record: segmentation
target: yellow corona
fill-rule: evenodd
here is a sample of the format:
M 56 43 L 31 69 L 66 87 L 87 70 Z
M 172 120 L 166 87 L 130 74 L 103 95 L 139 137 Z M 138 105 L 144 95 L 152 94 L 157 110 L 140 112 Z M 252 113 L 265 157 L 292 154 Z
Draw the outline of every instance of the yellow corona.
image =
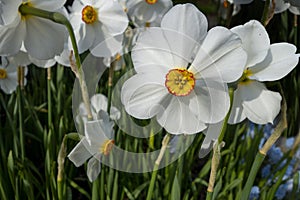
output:
M 166 76 L 166 78 L 165 85 L 170 93 L 176 96 L 186 96 L 194 89 L 195 83 L 195 79 L 193 73 L 192 73 L 185 69 L 171 69 Z
M 91 6 L 85 6 L 82 10 L 82 21 L 83 21 L 87 24 L 93 24 L 97 19 L 97 11 Z
M 1 69 L 0 67 L 0 79 L 4 79 L 7 78 L 7 73 L 5 69 Z

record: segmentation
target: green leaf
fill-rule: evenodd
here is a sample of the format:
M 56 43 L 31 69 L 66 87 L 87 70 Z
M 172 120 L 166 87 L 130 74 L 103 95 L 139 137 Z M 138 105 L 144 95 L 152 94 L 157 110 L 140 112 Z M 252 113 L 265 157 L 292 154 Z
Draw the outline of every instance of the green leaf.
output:
M 182 199 L 179 197 L 181 196 L 180 191 L 181 190 L 180 185 L 178 181 L 177 175 L 176 177 L 175 175 L 174 179 L 171 192 L 171 199 L 174 200 L 178 200 Z

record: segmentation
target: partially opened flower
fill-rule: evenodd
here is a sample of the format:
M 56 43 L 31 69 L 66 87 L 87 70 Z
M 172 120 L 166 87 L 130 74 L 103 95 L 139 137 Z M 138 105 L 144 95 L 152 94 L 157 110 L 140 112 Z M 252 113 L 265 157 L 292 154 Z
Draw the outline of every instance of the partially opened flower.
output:
M 74 164 L 74 165 L 78 167 L 85 163 L 89 159 L 87 167 L 87 176 L 91 182 L 95 180 L 99 174 L 101 170 L 101 156 L 108 156 L 111 151 L 113 147 L 114 143 L 113 137 L 114 133 L 113 127 L 114 125 L 113 121 L 110 121 L 107 113 L 103 111 L 101 113 L 101 120 L 91 121 L 85 123 L 85 135 L 69 154 L 68 157 Z
M 18 85 L 18 65 L 12 59 L 4 58 L 6 57 L 1 57 L 0 72 L 0 86 L 1 90 L 8 94 L 9 94 L 13 93 L 16 89 Z M 27 73 L 27 67 L 24 68 L 25 76 Z M 24 80 L 24 85 L 26 85 L 27 81 L 25 77 Z
M 191 134 L 199 132 L 205 129 L 207 123 L 216 123 L 222 120 L 228 112 L 229 106 L 229 97 L 227 91 L 227 87 L 224 83 L 236 81 L 242 75 L 242 69 L 237 69 L 241 66 L 244 66 L 246 61 L 246 55 L 242 48 L 241 40 L 228 29 L 221 27 L 216 27 L 207 32 L 207 21 L 205 17 L 196 7 L 191 4 L 176 5 L 162 18 L 161 28 L 151 28 L 147 29 L 139 35 L 136 45 L 133 49 L 132 54 L 132 58 L 136 74 L 125 82 L 122 88 L 121 95 L 121 99 L 127 112 L 134 117 L 141 119 L 156 117 L 158 123 L 170 133 L 175 134 Z
M 121 47 L 122 43 L 122 35 L 126 29 L 128 25 L 128 18 L 126 14 L 118 2 L 113 0 L 100 1 L 92 0 L 75 0 L 72 6 L 72 13 L 70 17 L 70 21 L 73 26 L 79 50 L 80 54 L 81 53 L 89 49 L 93 55 L 98 56 L 103 56 L 105 57 L 114 55 Z
M 244 69 L 244 73 L 242 77 L 239 81 L 238 86 L 234 93 L 234 97 L 232 111 L 229 118 L 229 123 L 238 123 L 247 118 L 251 121 L 258 124 L 265 124 L 269 122 L 272 123 L 279 112 L 281 107 L 280 103 L 282 98 L 279 93 L 268 90 L 262 82 L 267 81 L 275 81 L 280 79 L 287 75 L 297 64 L 299 60 L 299 54 L 295 54 L 296 48 L 294 45 L 286 43 L 278 43 L 270 45 L 270 41 L 267 33 L 264 27 L 257 21 L 250 21 L 244 25 L 238 26 L 231 30 L 239 35 L 243 42 L 243 46 L 248 55 L 248 59 Z
M 65 29 L 62 25 L 55 23 L 49 20 L 33 16 L 24 16 L 19 12 L 19 8 L 22 4 L 49 11 L 56 11 L 62 8 L 66 0 L 51 0 L 53 1 L 37 0 L 26 1 L 18 0 L 3 0 L 0 4 L 1 13 L 0 14 L 0 55 L 13 55 L 19 52 L 20 49 L 23 42 L 26 50 L 31 56 L 37 59 L 49 59 L 61 53 L 63 49 Z
M 127 6 L 127 11 L 130 18 L 135 25 L 135 26 L 140 27 L 142 27 L 159 26 L 162 18 L 165 13 L 173 6 L 173 4 L 171 0 L 129 0 L 126 2 Z

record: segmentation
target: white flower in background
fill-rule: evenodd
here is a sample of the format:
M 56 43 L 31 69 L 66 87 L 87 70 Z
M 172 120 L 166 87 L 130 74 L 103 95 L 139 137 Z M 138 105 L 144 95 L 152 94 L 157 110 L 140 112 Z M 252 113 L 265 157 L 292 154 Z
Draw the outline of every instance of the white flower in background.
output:
M 114 124 L 112 120 L 111 122 L 107 113 L 103 111 L 100 112 L 101 120 L 91 121 L 85 123 L 85 136 L 82 137 L 80 141 L 69 154 L 68 157 L 74 164 L 77 167 L 81 166 L 85 162 L 89 159 L 87 167 L 87 176 L 91 182 L 95 180 L 99 174 L 101 170 L 101 156 L 108 156 L 111 151 L 113 147 L 114 143 L 113 136 L 114 138 L 114 132 L 113 128 Z
M 2 91 L 3 91 L 7 94 L 9 94 L 13 93 L 16 89 L 18 85 L 18 65 L 12 60 L 14 59 L 10 59 L 3 57 L 1 57 L 0 72 L 0 87 Z M 25 67 L 24 74 L 25 76 L 27 73 L 27 67 Z M 25 77 L 24 80 L 24 85 L 26 85 L 27 81 Z
M 56 11 L 62 8 L 66 0 L 53 0 L 49 1 L 41 0 L 32 0 L 27 2 L 20 0 L 2 0 L 0 3 L 0 55 L 13 55 L 19 52 L 24 41 L 25 50 L 33 57 L 37 59 L 49 59 L 61 53 L 63 49 L 65 29 L 63 25 L 57 24 L 49 20 L 33 16 L 22 16 L 18 9 L 21 4 L 26 4 L 33 7 L 50 11 Z
M 275 11 L 273 12 L 278 13 L 280 13 L 286 11 L 287 9 L 294 14 L 299 15 L 300 15 L 300 2 L 299 0 L 297 4 L 295 1 L 292 1 L 276 0 L 275 1 Z
M 75 0 L 71 8 L 72 12 L 70 16 L 70 21 L 74 29 L 75 34 L 79 50 L 79 54 L 89 49 L 93 55 L 97 56 L 106 57 L 114 55 L 117 51 L 121 49 L 122 43 L 122 35 L 126 29 L 128 25 L 128 18 L 126 14 L 118 2 L 113 0 L 98 1 L 96 0 Z
M 238 86 L 234 93 L 234 97 L 232 109 L 229 120 L 231 124 L 240 122 L 247 118 L 254 123 L 259 124 L 273 123 L 274 118 L 276 117 L 280 110 L 281 95 L 277 92 L 269 91 L 262 82 L 267 81 L 275 81 L 280 79 L 287 75 L 297 64 L 299 59 L 299 54 L 295 54 L 297 48 L 293 45 L 288 43 L 278 43 L 270 45 L 268 34 L 263 26 L 257 21 L 253 20 L 243 25 L 235 27 L 231 30 L 239 35 L 243 42 L 243 46 L 248 55 L 248 59 L 244 69 L 244 73 L 238 84 Z
M 136 74 L 125 82 L 122 88 L 121 95 L 121 99 L 127 112 L 134 117 L 141 119 L 156 117 L 158 123 L 170 133 L 175 134 L 193 134 L 201 131 L 205 129 L 207 123 L 216 123 L 222 120 L 228 112 L 230 103 L 227 91 L 227 87 L 224 83 L 236 81 L 242 74 L 243 70 L 238 68 L 245 65 L 246 59 L 246 54 L 242 48 L 241 40 L 228 29 L 221 27 L 216 27 L 207 32 L 207 21 L 205 17 L 196 7 L 191 4 L 176 5 L 162 18 L 161 28 L 148 28 L 138 36 L 137 42 L 132 52 L 132 58 Z
M 170 0 L 128 0 L 126 3 L 127 7 L 127 11 L 128 15 L 136 27 L 141 27 L 160 26 L 161 20 L 163 16 L 173 5 L 172 1 Z
M 92 96 L 90 101 L 91 103 L 91 110 L 94 121 L 95 120 L 99 118 L 99 115 L 100 111 L 104 111 L 107 112 L 107 104 L 108 102 L 107 97 L 102 94 L 94 94 L 96 95 Z M 82 120 L 83 122 L 87 122 L 88 121 L 87 116 L 87 112 L 84 103 L 81 103 L 79 106 L 79 112 L 76 118 L 78 123 Z M 119 110 L 113 106 L 112 106 L 110 110 L 110 118 L 113 120 L 117 120 L 120 118 L 120 114 L 121 115 Z

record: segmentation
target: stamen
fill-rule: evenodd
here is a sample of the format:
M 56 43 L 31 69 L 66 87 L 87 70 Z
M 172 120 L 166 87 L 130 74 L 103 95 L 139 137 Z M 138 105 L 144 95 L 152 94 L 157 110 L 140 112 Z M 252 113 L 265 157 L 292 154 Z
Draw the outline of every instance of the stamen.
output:
M 166 76 L 166 78 L 165 85 L 170 93 L 176 96 L 186 96 L 194 89 L 195 83 L 195 79 L 193 73 L 192 73 L 185 69 L 171 69 Z
M 87 24 L 91 24 L 95 22 L 97 19 L 97 12 L 93 7 L 88 5 L 89 6 L 85 6 L 82 10 L 82 21 L 83 21 Z
M 247 84 L 253 81 L 249 78 L 252 74 L 253 74 L 251 70 L 247 68 L 248 69 L 244 70 L 243 74 L 239 81 L 239 84 Z
M 7 73 L 5 69 L 1 69 L 0 67 L 0 79 L 6 79 L 7 77 Z
M 107 156 L 111 151 L 115 142 L 113 141 L 115 140 L 106 140 L 100 148 L 100 152 L 104 155 Z
M 152 5 L 158 2 L 156 1 L 158 0 L 145 0 L 146 2 L 147 3 L 151 5 Z

